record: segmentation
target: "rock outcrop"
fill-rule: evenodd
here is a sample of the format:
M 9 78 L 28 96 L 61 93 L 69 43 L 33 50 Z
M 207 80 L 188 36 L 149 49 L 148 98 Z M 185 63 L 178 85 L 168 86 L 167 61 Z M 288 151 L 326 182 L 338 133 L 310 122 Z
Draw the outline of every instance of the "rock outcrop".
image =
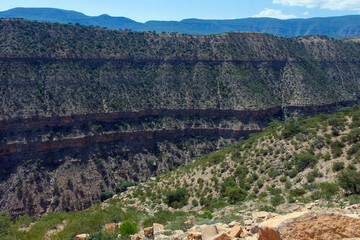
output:
M 344 215 L 332 213 L 320 212 L 297 212 L 286 215 L 278 216 L 264 222 L 259 225 L 259 240 L 291 240 L 289 239 L 306 240 L 313 239 L 324 240 L 331 239 L 336 240 L 346 238 L 360 238 L 360 219 L 358 215 Z

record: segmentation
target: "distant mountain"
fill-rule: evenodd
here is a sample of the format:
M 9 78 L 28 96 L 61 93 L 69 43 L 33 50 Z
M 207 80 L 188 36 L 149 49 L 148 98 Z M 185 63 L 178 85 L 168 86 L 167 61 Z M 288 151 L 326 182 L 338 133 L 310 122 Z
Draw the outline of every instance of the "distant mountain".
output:
M 282 20 L 271 18 L 251 18 L 228 20 L 213 20 L 187 19 L 180 21 L 149 21 L 145 23 L 141 23 L 124 17 L 113 17 L 106 14 L 94 17 L 88 16 L 78 12 L 51 8 L 16 8 L 0 12 L 0 18 L 22 18 L 30 20 L 65 23 L 77 23 L 88 26 L 90 25 L 110 28 L 111 29 L 130 29 L 136 31 L 179 32 L 177 33 L 199 34 L 204 35 L 228 32 L 244 31 L 259 32 L 272 34 L 287 37 L 292 37 L 310 35 L 325 35 L 336 38 L 360 36 L 360 15 L 356 15 L 336 17 L 315 18 L 305 19 L 296 19 Z

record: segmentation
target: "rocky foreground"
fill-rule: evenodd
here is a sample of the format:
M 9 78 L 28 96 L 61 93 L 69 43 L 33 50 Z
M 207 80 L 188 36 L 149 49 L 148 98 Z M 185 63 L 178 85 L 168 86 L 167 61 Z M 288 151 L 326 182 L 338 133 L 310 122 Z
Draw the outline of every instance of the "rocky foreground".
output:
M 347 239 L 360 239 L 360 204 L 341 208 L 334 208 L 330 209 L 320 208 L 319 203 L 315 203 L 305 204 L 299 203 L 293 208 L 294 212 L 283 215 L 263 211 L 259 212 L 239 211 L 242 220 L 229 223 L 216 222 L 216 217 L 213 218 L 214 224 L 195 225 L 192 220 L 184 222 L 187 231 L 179 230 L 172 230 L 160 224 L 154 223 L 152 227 L 144 228 L 137 234 L 130 236 L 130 240 L 150 239 L 159 240 L 181 240 L 185 239 L 206 240 L 231 240 L 235 239 L 260 240 L 276 240 L 295 239 L 299 240 L 316 239 L 330 240 Z M 116 223 L 111 223 L 104 226 L 105 231 L 113 232 L 118 230 L 120 224 Z M 76 235 L 76 240 L 86 240 L 89 236 L 89 234 Z

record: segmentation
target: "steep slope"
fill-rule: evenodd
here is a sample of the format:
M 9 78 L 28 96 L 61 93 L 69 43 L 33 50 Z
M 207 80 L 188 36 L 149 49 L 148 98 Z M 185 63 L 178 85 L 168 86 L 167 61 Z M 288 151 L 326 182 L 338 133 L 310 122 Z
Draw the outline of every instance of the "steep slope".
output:
M 2 20 L 0 24 L 1 40 L 0 54 L 2 73 L 0 86 L 2 99 L 0 117 L 5 118 L 39 115 L 49 116 L 99 112 L 136 111 L 147 109 L 230 109 L 237 110 L 266 108 L 275 106 L 321 104 L 347 100 L 355 100 L 359 95 L 359 68 L 360 46 L 357 42 L 331 39 L 324 37 L 312 37 L 289 39 L 264 34 L 250 33 L 231 33 L 219 35 L 203 36 L 128 32 L 108 30 L 79 26 L 8 20 Z
M 14 217 L 25 213 L 41 214 L 52 211 L 83 209 L 98 201 L 107 191 L 121 192 L 126 185 L 145 180 L 163 171 L 175 168 L 195 157 L 216 150 L 259 131 L 272 121 L 298 114 L 306 116 L 322 112 L 328 112 L 340 105 L 346 105 L 356 102 L 360 93 L 359 68 L 360 46 L 356 41 L 338 40 L 318 36 L 290 39 L 255 33 L 234 33 L 206 36 L 145 33 L 109 30 L 91 27 L 12 20 L 0 20 L 0 97 L 0 166 L 2 170 L 0 177 L 0 210 L 7 209 Z
M 298 202 L 307 203 L 321 199 L 335 203 L 342 203 L 350 201 L 352 205 L 360 202 L 360 187 L 359 183 L 360 173 L 360 106 L 356 105 L 352 107 L 343 108 L 343 111 L 332 115 L 323 114 L 306 120 L 302 118 L 292 119 L 284 124 L 274 122 L 264 131 L 235 146 L 199 158 L 174 171 L 165 173 L 152 180 L 131 189 L 121 194 L 119 198 L 130 206 L 140 206 L 150 209 L 180 208 L 184 210 L 192 209 L 197 210 L 201 209 L 212 210 L 229 204 L 242 203 L 250 209 L 266 209 L 272 211 L 289 211 L 289 204 Z
M 0 18 L 23 18 L 29 20 L 33 20 L 49 22 L 70 23 L 90 26 L 90 25 L 110 28 L 111 29 L 130 29 L 134 31 L 174 32 L 192 34 L 201 34 L 205 35 L 229 32 L 247 31 L 267 33 L 285 37 L 293 37 L 311 35 L 325 35 L 336 38 L 353 37 L 360 35 L 360 26 L 359 24 L 360 16 L 355 15 L 349 16 L 329 17 L 304 19 L 294 19 L 284 20 L 269 18 L 251 18 L 228 20 L 213 20 L 191 19 L 185 19 L 181 21 L 149 21 L 145 23 L 140 23 L 124 17 L 114 17 L 104 14 L 99 16 L 91 17 L 78 12 L 51 8 L 14 8 L 0 13 Z

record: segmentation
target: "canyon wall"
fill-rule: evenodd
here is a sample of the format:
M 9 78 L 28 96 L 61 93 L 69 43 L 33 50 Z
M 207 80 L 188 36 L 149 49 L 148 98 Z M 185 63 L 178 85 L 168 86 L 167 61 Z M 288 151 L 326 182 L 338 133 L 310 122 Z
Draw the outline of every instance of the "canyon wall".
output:
M 194 158 L 229 145 L 260 131 L 272 121 L 283 120 L 297 116 L 310 116 L 317 113 L 326 112 L 357 102 L 360 95 L 360 43 L 348 40 L 337 40 L 321 36 L 313 36 L 289 39 L 260 33 L 234 33 L 206 36 L 199 36 L 110 30 L 90 27 L 1 19 L 0 24 L 0 167 L 0 211 L 7 211 L 13 216 L 24 214 L 43 214 L 50 211 L 67 211 L 85 208 L 100 200 L 101 193 L 122 191 L 130 184 L 145 180 L 162 172 L 176 168 Z

